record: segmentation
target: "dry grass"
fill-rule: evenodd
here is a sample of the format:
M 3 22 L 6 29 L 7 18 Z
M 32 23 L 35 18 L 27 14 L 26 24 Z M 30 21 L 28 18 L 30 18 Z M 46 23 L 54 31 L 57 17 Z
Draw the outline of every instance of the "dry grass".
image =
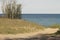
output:
M 0 18 L 0 34 L 12 34 L 25 33 L 34 32 L 39 30 L 44 29 L 42 26 L 34 23 L 25 21 L 21 19 L 10 19 L 4 18 Z

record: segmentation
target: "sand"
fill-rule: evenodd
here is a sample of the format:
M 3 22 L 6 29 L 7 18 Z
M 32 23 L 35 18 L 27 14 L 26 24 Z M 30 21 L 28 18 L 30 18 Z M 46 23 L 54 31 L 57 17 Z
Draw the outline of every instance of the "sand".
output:
M 1 39 L 6 38 L 27 38 L 31 37 L 35 35 L 42 34 L 51 34 L 57 32 L 57 30 L 60 30 L 57 28 L 45 28 L 47 29 L 37 31 L 37 32 L 28 33 L 22 34 L 0 34 L 0 38 L 3 38 Z

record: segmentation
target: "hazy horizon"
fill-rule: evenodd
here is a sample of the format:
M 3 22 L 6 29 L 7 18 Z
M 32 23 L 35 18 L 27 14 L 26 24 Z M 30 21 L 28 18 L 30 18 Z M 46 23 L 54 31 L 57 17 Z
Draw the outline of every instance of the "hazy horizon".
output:
M 17 0 L 17 3 L 21 3 L 22 5 L 22 14 L 26 13 L 27 14 L 31 14 L 29 13 L 33 14 L 31 13 L 36 14 L 36 13 L 41 14 L 39 13 L 46 14 L 44 13 L 51 14 L 49 13 L 54 14 L 56 13 L 57 15 L 57 13 L 60 14 L 60 0 Z M 1 10 L 2 0 L 0 0 L 0 12 L 3 12 Z M 7 1 L 8 0 L 6 0 L 6 1 Z

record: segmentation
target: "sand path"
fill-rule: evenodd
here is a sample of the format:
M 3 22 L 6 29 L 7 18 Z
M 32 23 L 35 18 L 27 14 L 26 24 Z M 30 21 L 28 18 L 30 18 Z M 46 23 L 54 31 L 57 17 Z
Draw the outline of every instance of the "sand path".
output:
M 57 29 L 48 28 L 46 29 L 37 31 L 37 32 L 28 33 L 22 34 L 13 34 L 15 35 L 11 34 L 5 35 L 4 34 L 0 34 L 0 38 L 28 38 L 38 34 L 49 34 L 57 32 L 57 30 L 60 30 L 56 28 Z

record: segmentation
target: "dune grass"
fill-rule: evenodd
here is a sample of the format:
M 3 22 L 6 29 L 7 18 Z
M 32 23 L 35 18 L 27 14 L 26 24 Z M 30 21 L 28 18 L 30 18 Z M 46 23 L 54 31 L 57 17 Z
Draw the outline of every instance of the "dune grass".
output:
M 60 30 L 60 24 L 53 24 L 48 27 L 52 28 L 59 28 Z
M 53 24 L 48 27 L 53 28 L 58 28 L 59 29 L 56 33 L 50 34 L 53 35 L 60 35 L 60 24 Z
M 10 19 L 4 18 L 0 18 L 0 34 L 13 34 L 26 33 L 33 32 L 44 29 L 42 26 L 32 22 L 25 21 L 21 19 Z

